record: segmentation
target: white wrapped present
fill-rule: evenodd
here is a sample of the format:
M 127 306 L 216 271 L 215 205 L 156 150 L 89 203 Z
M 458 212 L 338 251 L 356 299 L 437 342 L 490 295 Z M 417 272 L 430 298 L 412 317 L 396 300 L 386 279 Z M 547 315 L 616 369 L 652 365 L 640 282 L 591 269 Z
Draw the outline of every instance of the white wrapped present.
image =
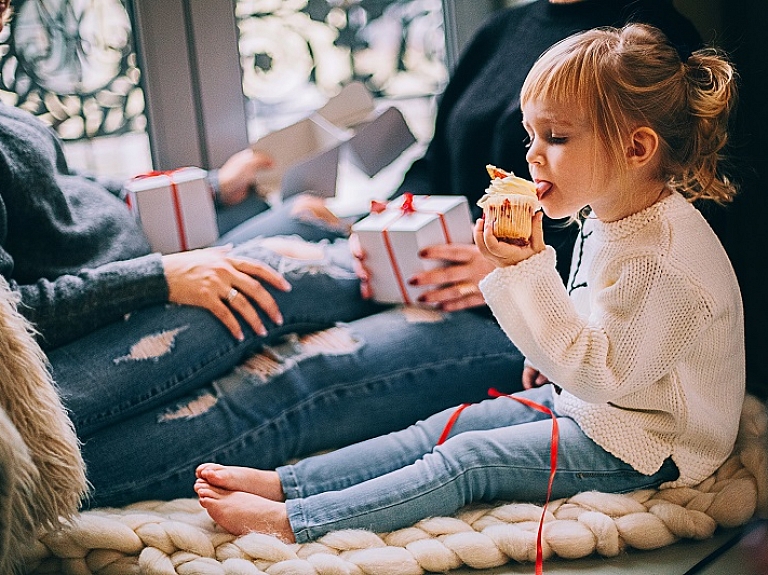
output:
M 207 171 L 193 166 L 165 172 L 153 172 L 135 177 L 126 186 L 127 192 L 126 201 L 138 219 L 150 243 L 152 250 L 165 254 L 210 246 L 217 240 L 219 236 L 214 203 L 212 194 L 206 179 Z
M 419 295 L 426 287 L 409 285 L 408 281 L 414 274 L 442 265 L 437 260 L 419 258 L 419 251 L 428 246 L 448 243 L 473 244 L 471 216 L 466 198 L 462 196 L 426 196 L 405 194 L 383 206 L 379 205 L 366 217 L 355 224 L 351 230 L 357 234 L 364 253 L 366 266 L 371 273 L 371 286 L 374 300 L 384 303 L 417 303 Z

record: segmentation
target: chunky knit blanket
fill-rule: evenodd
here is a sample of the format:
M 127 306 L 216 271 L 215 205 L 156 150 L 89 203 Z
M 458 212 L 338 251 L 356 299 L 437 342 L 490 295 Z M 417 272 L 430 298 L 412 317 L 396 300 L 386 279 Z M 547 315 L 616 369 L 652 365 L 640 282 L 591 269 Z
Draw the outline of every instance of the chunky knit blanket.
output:
M 33 573 L 184 575 L 304 574 L 309 575 L 341 574 L 414 575 L 430 572 L 443 572 L 463 566 L 480 569 L 503 565 L 510 561 L 531 562 L 536 560 L 536 541 L 542 507 L 533 504 L 501 502 L 496 504 L 466 507 L 453 517 L 431 517 L 405 529 L 381 534 L 357 530 L 333 532 L 312 543 L 288 545 L 272 536 L 254 533 L 237 537 L 224 532 L 213 523 L 194 498 L 166 502 L 150 501 L 118 509 L 97 509 L 80 514 L 66 528 L 45 534 L 29 552 L 28 565 Z M 591 555 L 615 556 L 630 548 L 645 550 L 663 547 L 682 539 L 707 539 L 719 528 L 745 525 L 756 513 L 768 514 L 768 413 L 764 404 L 752 397 L 747 397 L 742 416 L 740 436 L 733 454 L 715 474 L 696 487 L 640 491 L 626 495 L 589 492 L 548 503 L 542 535 L 544 557 L 579 558 Z

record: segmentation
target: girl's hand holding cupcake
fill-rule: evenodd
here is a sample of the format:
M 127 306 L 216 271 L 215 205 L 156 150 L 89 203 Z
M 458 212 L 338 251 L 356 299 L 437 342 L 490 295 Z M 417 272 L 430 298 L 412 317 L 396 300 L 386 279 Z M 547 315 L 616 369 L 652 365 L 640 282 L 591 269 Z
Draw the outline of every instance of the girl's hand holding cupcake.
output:
M 493 234 L 493 222 L 483 218 L 477 220 L 474 230 L 474 240 L 482 255 L 497 267 L 505 267 L 514 265 L 545 249 L 546 245 L 544 241 L 542 222 L 543 215 L 542 211 L 537 211 L 532 217 L 532 230 L 530 240 L 527 245 L 522 246 L 500 241 Z

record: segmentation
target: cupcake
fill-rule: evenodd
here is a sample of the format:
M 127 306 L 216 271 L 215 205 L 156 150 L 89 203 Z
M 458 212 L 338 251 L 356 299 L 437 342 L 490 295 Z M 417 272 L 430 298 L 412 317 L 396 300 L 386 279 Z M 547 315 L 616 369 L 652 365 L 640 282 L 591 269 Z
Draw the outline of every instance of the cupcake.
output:
M 491 178 L 491 183 L 483 197 L 478 201 L 477 205 L 483 208 L 485 220 L 493 222 L 493 234 L 500 241 L 520 246 L 528 245 L 531 234 L 532 215 L 539 209 L 539 204 L 534 183 L 491 165 L 485 166 Z

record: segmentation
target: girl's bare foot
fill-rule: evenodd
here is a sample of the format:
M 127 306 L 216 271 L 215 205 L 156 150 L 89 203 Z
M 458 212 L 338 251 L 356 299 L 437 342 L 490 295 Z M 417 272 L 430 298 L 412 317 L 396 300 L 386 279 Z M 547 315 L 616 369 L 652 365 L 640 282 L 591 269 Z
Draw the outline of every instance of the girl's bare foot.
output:
M 195 487 L 201 504 L 215 522 L 227 531 L 235 535 L 242 535 L 252 532 L 274 535 L 286 542 L 291 543 L 296 541 L 288 519 L 285 503 L 276 502 L 251 493 L 221 489 L 210 485 L 199 479 Z
M 225 466 L 215 463 L 203 463 L 196 470 L 196 477 L 206 482 L 212 486 L 231 491 L 240 491 L 260 496 L 274 501 L 285 502 L 285 496 L 277 473 L 273 471 L 268 471 L 245 467 Z

